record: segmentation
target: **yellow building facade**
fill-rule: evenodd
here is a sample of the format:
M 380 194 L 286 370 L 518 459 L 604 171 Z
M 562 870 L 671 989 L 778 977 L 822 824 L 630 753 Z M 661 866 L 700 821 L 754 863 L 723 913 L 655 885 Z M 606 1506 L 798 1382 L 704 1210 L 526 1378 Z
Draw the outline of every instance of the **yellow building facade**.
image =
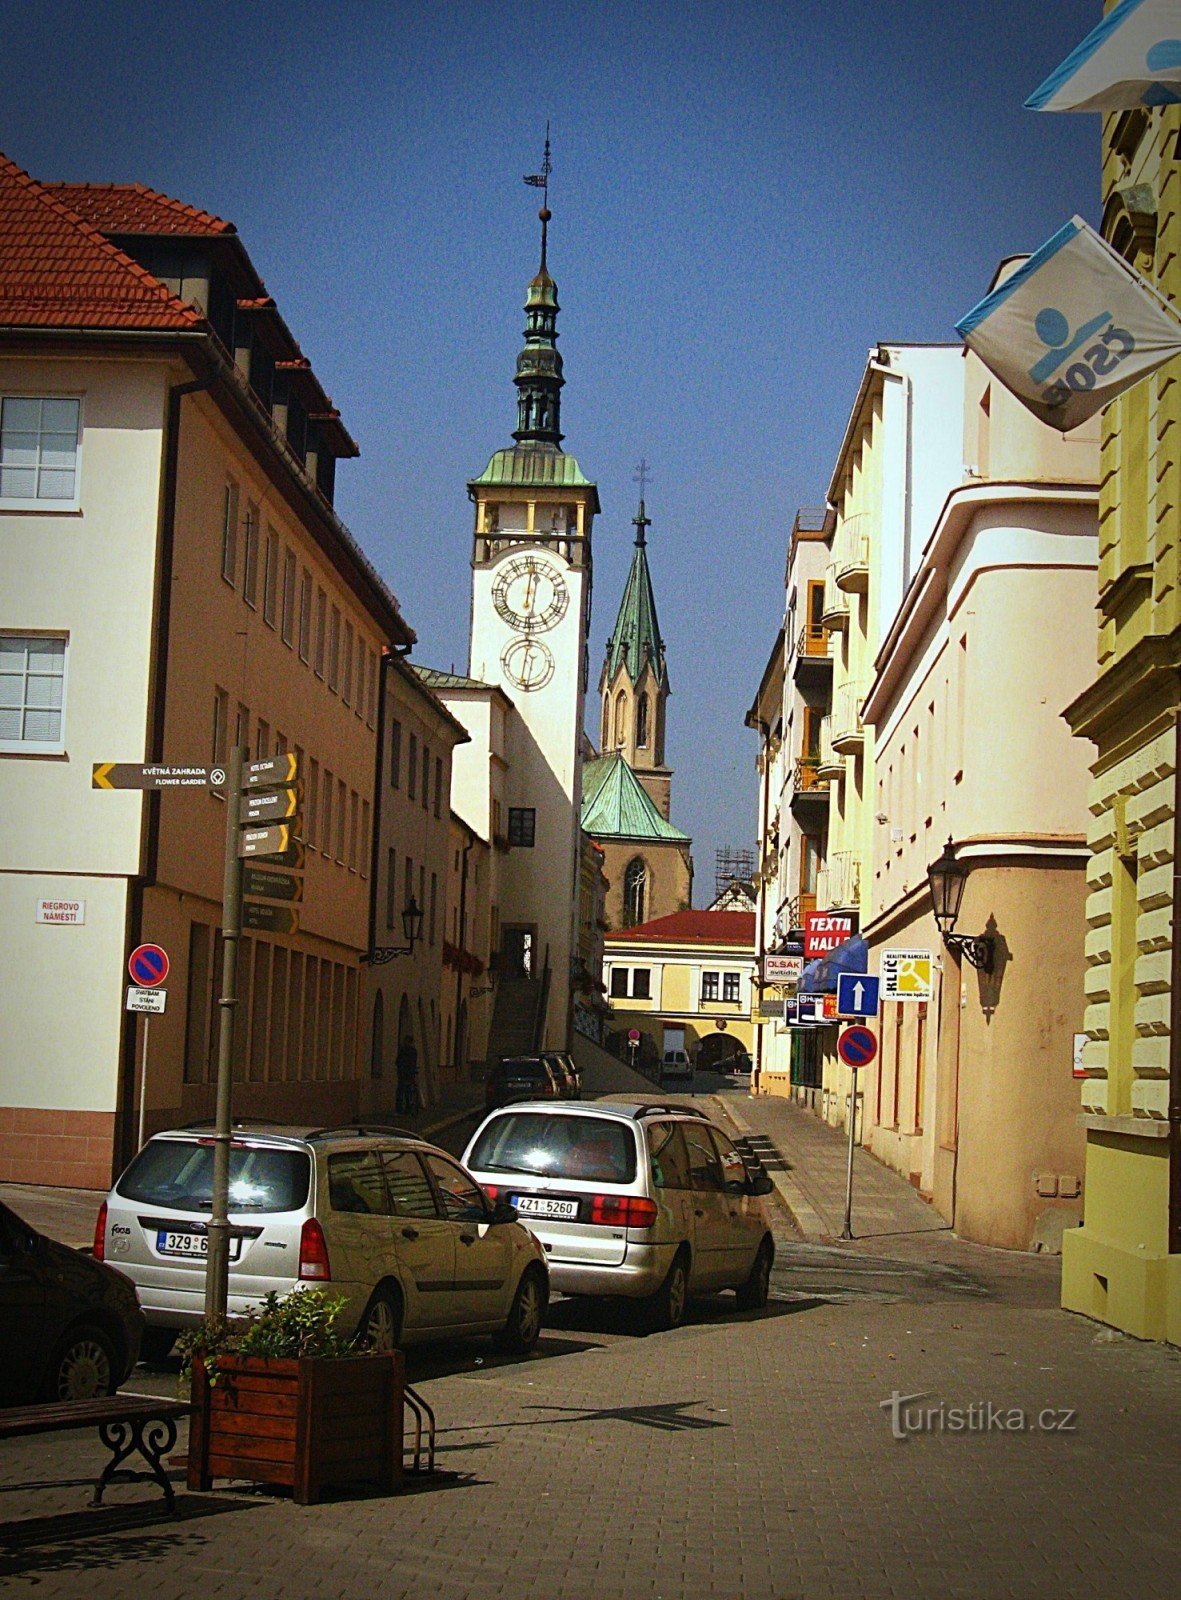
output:
M 1087 957 L 1082 1109 L 1087 1135 L 1084 1222 L 1063 1240 L 1063 1305 L 1139 1336 L 1181 1342 L 1181 1045 L 1174 1019 L 1178 981 L 1175 951 L 1179 673 L 1181 666 L 1181 609 L 1178 541 L 1181 516 L 1181 364 L 1174 360 L 1106 408 L 1102 448 L 1098 589 L 1098 675 L 1065 712 L 1073 732 L 1095 744 L 1090 810 L 1086 953 Z M 1103 232 L 1110 243 L 1174 305 L 1181 301 L 1181 171 L 1175 159 L 1181 111 L 1168 107 L 1109 115 L 1104 123 Z

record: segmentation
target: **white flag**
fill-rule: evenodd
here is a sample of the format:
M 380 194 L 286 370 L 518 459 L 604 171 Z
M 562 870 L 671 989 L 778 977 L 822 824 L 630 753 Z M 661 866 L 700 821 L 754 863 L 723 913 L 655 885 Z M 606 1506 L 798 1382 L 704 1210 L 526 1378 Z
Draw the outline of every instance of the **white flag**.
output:
M 1025 102 L 1026 108 L 1043 111 L 1102 111 L 1181 104 L 1181 0 L 1122 0 Z
M 1132 385 L 1181 351 L 1181 318 L 1077 215 L 956 325 L 958 333 L 987 366 L 1039 419 L 1064 432 L 1075 428 Z

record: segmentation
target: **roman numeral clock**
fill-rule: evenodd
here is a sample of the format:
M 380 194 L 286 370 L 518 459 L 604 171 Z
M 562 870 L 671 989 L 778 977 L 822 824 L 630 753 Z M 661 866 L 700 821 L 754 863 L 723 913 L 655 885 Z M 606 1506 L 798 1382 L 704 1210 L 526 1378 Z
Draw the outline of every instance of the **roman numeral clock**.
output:
M 530 693 L 544 687 L 553 677 L 555 666 L 553 653 L 543 637 L 558 625 L 568 610 L 570 599 L 569 589 L 559 569 L 552 562 L 528 553 L 504 564 L 497 575 L 492 592 L 493 605 L 498 615 L 518 636 L 507 643 L 501 652 L 500 659 L 505 679 L 521 692 Z

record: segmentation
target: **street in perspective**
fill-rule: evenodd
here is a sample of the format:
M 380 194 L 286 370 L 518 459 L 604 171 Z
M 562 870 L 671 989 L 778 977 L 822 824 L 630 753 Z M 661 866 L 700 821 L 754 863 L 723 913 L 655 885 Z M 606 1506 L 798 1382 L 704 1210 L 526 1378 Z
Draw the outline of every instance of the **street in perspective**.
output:
M 252 10 L 248 72 L 219 29 L 130 0 L 102 12 L 57 0 L 10 30 L 0 196 L 0 1587 L 11 1595 L 527 1599 L 1173 1596 L 1181 1567 L 1181 875 L 1181 0 L 1078 0 L 966 12 L 920 0 L 780 6 L 499 0 L 324 10 L 266 0 Z

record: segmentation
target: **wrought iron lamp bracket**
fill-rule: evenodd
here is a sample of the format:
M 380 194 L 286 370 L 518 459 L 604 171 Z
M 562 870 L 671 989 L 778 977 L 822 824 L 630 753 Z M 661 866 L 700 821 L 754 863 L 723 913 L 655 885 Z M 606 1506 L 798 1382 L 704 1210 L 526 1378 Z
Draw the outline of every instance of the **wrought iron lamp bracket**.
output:
M 993 972 L 995 943 L 991 935 L 969 936 L 949 932 L 943 934 L 944 943 L 952 950 L 967 960 L 972 967 L 987 974 Z

